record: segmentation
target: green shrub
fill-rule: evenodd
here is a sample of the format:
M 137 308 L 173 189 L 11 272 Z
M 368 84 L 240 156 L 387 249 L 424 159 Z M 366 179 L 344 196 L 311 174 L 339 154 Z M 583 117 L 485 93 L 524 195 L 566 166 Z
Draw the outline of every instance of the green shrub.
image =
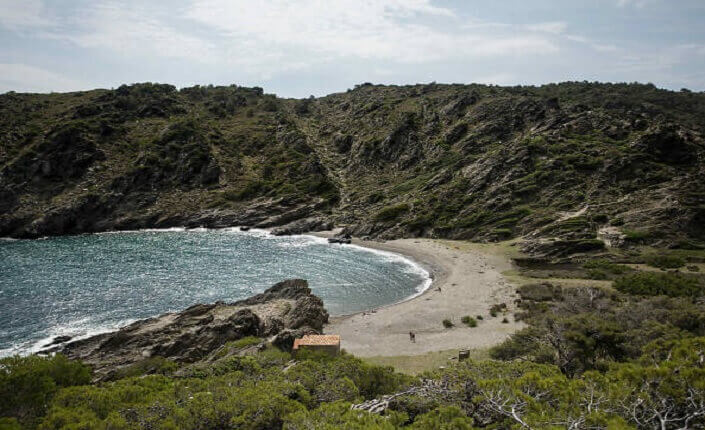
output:
M 403 203 L 395 205 L 389 206 L 382 209 L 375 215 L 374 219 L 377 221 L 391 221 L 396 219 L 403 214 L 407 212 L 410 208 L 407 203 Z
M 484 319 L 482 315 L 477 315 L 476 318 L 478 320 L 482 320 Z
M 608 279 L 608 274 L 603 271 L 599 269 L 588 269 L 586 273 L 588 279 L 597 280 L 604 280 Z
M 497 304 L 491 305 L 490 312 L 493 317 L 497 315 L 499 312 L 503 313 L 507 310 L 507 306 L 506 303 L 501 303 Z
M 550 301 L 560 297 L 561 288 L 546 282 L 542 283 L 526 284 L 519 287 L 517 291 L 521 298 L 525 300 L 540 301 Z
M 605 259 L 595 259 L 586 262 L 583 264 L 583 268 L 588 269 L 596 269 L 617 275 L 624 274 L 634 270 L 627 266 L 622 265 L 611 262 Z
M 442 406 L 418 417 L 414 422 L 411 428 L 415 430 L 433 430 L 437 429 L 444 430 L 470 430 L 474 428 L 472 418 L 467 416 L 458 406 Z
M 238 349 L 256 345 L 262 342 L 262 339 L 254 336 L 248 336 L 232 342 L 227 344 L 231 346 Z
M 646 257 L 646 261 L 647 265 L 663 269 L 671 269 L 683 267 L 687 263 L 681 258 L 676 256 L 666 255 L 654 255 Z
M 635 295 L 644 295 L 648 296 L 665 295 L 673 297 L 685 296 L 692 297 L 698 297 L 702 295 L 703 291 L 703 287 L 695 276 L 676 273 L 665 273 L 640 272 L 632 274 L 626 275 L 616 279 L 613 284 L 614 288 L 622 292 Z
M 120 379 L 130 377 L 140 376 L 150 374 L 155 374 L 170 375 L 178 369 L 178 365 L 172 361 L 159 356 L 154 356 L 121 368 L 116 371 L 111 379 Z
M 44 414 L 49 403 L 59 389 L 63 387 L 88 384 L 91 379 L 91 373 L 88 367 L 78 362 L 71 361 L 61 354 L 50 357 L 29 356 L 25 357 L 9 357 L 0 360 L 0 417 L 14 417 L 24 426 L 32 427 L 39 417 Z
M 621 232 L 625 235 L 626 240 L 634 242 L 639 242 L 648 239 L 651 235 L 651 233 L 647 231 L 625 229 Z
M 263 182 L 257 181 L 253 181 L 248 183 L 242 188 L 238 190 L 231 190 L 224 193 L 225 198 L 231 201 L 242 201 L 251 199 L 268 191 L 267 185 Z
M 444 319 L 442 322 L 443 326 L 446 328 L 450 328 L 454 326 L 454 325 L 450 319 Z
M 461 318 L 461 322 L 472 328 L 477 327 L 477 323 L 476 319 L 469 316 L 464 316 Z
M 493 228 L 490 233 L 496 236 L 503 238 L 507 238 L 511 236 L 512 234 L 512 230 L 507 228 Z

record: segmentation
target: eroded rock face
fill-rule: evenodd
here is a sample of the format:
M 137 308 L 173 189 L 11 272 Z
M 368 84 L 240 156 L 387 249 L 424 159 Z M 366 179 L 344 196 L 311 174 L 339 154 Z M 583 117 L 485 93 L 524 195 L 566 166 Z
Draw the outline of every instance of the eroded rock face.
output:
M 264 292 L 248 299 L 229 304 L 219 302 L 212 304 L 198 304 L 181 311 L 139 321 L 114 332 L 102 334 L 51 348 L 44 352 L 61 352 L 73 359 L 80 359 L 94 368 L 97 380 L 108 380 L 120 369 L 151 357 L 158 356 L 182 363 L 191 363 L 199 361 L 227 342 L 237 340 L 247 336 L 272 337 L 274 344 L 290 350 L 294 338 L 303 334 L 320 333 L 324 323 L 328 322 L 328 314 L 319 298 L 312 294 L 307 282 L 299 278 L 278 283 Z

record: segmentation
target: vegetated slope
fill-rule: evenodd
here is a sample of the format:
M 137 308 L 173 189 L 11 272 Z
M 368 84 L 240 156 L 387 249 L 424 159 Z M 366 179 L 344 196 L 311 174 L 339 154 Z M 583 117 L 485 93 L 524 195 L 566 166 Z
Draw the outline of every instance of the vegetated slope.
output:
M 664 245 L 705 240 L 705 94 L 659 90 L 652 85 L 567 83 L 533 87 L 500 87 L 477 85 L 358 86 L 349 92 L 301 100 L 279 99 L 256 88 L 224 87 L 196 87 L 179 90 L 167 85 L 140 84 L 80 93 L 41 95 L 0 95 L 2 145 L 0 155 L 2 194 L 0 201 L 0 235 L 25 236 L 71 233 L 119 228 L 246 224 L 271 226 L 316 217 L 303 227 L 313 228 L 331 221 L 357 235 L 380 237 L 423 236 L 494 240 L 522 235 L 535 240 L 529 249 L 541 250 L 547 237 L 561 239 L 551 244 L 551 253 L 571 252 L 602 247 L 597 237 L 612 245 L 637 240 Z

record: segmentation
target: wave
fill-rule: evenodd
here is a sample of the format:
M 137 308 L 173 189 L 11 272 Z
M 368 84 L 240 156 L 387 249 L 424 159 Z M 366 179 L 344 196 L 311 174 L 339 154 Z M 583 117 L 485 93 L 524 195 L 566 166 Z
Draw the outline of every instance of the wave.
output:
M 409 300 L 420 295 L 430 287 L 433 281 L 431 273 L 418 263 L 410 258 L 403 255 L 388 251 L 365 247 L 352 244 L 344 246 L 357 249 L 363 251 L 373 253 L 383 257 L 388 261 L 405 264 L 404 272 L 420 276 L 424 281 L 416 287 L 416 293 L 402 300 L 403 301 Z
M 0 349 L 0 358 L 15 355 L 25 355 L 34 354 L 44 349 L 58 336 L 71 336 L 71 341 L 75 341 L 87 338 L 104 333 L 115 331 L 138 320 L 135 318 L 124 319 L 114 323 L 94 325 L 90 324 L 90 317 L 86 317 L 81 319 L 64 324 L 55 326 L 49 329 L 45 337 L 37 340 L 30 340 L 14 344 L 7 348 Z

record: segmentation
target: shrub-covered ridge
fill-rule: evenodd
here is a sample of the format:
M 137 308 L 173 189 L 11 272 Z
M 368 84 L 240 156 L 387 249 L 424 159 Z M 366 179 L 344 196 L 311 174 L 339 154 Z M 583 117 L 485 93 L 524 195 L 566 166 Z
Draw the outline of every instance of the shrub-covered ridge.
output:
M 34 236 L 142 227 L 255 225 L 267 227 L 305 220 L 304 227 L 318 228 L 332 222 L 356 235 L 381 237 L 420 236 L 497 240 L 523 235 L 532 240 L 527 250 L 554 256 L 600 250 L 605 246 L 702 244 L 705 237 L 704 151 L 705 101 L 703 94 L 660 90 L 650 85 L 573 82 L 532 87 L 433 84 L 402 86 L 361 85 L 347 92 L 305 100 L 280 99 L 257 88 L 207 86 L 178 89 L 168 85 L 142 84 L 67 94 L 3 94 L 0 99 L 0 236 Z M 561 239 L 547 244 L 546 238 Z

